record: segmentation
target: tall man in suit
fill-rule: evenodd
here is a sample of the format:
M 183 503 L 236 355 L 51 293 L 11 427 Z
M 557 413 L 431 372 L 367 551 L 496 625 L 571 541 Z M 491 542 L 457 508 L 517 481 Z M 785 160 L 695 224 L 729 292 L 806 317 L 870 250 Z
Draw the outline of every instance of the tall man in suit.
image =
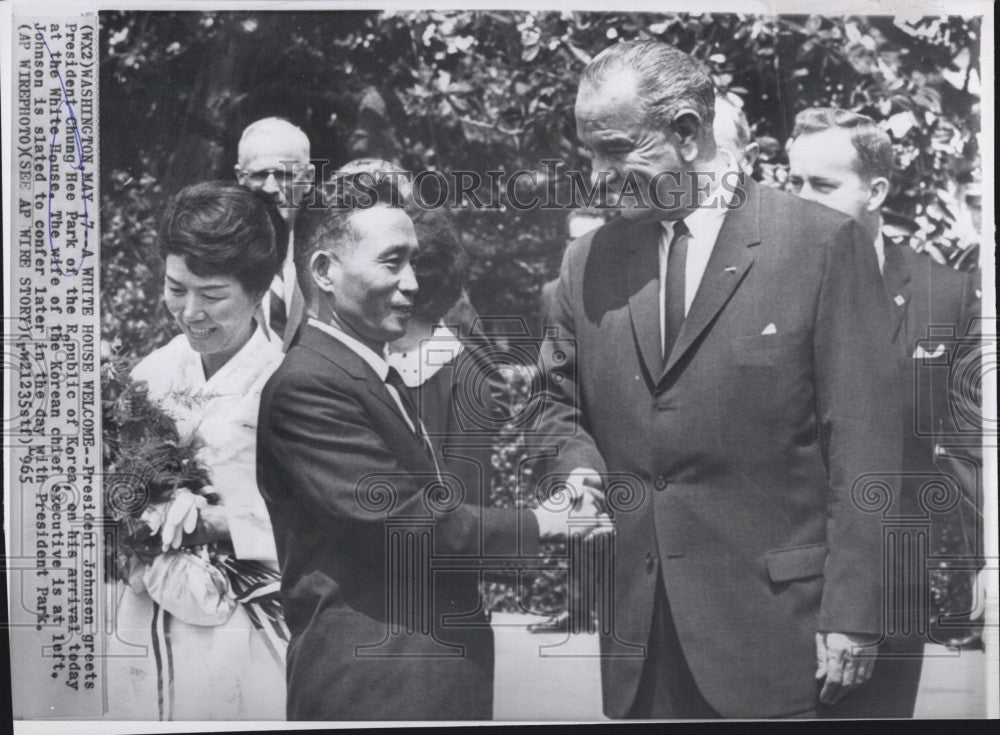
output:
M 312 189 L 316 169 L 310 160 L 310 141 L 301 129 L 284 119 L 272 117 L 255 121 L 243 131 L 238 147 L 238 161 L 235 167 L 237 181 L 242 185 L 272 197 L 278 208 L 289 234 L 289 245 L 282 269 L 275 277 L 262 305 L 265 322 L 283 341 L 283 349 L 287 350 L 303 319 L 304 301 L 301 288 L 297 281 L 293 257 L 294 241 L 292 236 L 293 226 L 300 204 Z
M 891 516 L 916 519 L 913 535 L 921 530 L 920 519 L 935 520 L 921 494 L 929 483 L 947 475 L 971 544 L 966 553 L 975 554 L 977 537 L 982 535 L 976 523 L 981 461 L 975 447 L 954 443 L 963 436 L 955 421 L 957 410 L 947 381 L 949 370 L 928 367 L 939 361 L 945 349 L 953 353 L 963 351 L 960 339 L 969 335 L 980 312 L 980 274 L 955 271 L 914 250 L 905 240 L 884 235 L 881 209 L 889 192 L 893 166 L 893 152 L 890 137 L 871 118 L 840 108 L 808 108 L 798 114 L 789 155 L 789 184 L 801 197 L 824 204 L 853 217 L 873 245 L 890 305 L 889 323 L 898 365 L 896 389 L 904 403 L 904 479 L 899 504 L 891 510 Z M 899 570 L 896 581 L 900 594 L 887 598 L 906 602 L 888 608 L 886 635 L 870 686 L 837 705 L 837 714 L 844 717 L 913 717 L 929 620 L 925 557 L 909 570 Z M 952 336 L 931 337 L 951 331 Z
M 282 574 L 282 597 L 291 638 L 287 656 L 288 718 L 298 720 L 488 719 L 492 718 L 493 638 L 478 592 L 479 571 L 516 567 L 525 556 L 536 553 L 539 538 L 565 534 L 573 505 L 525 510 L 485 507 L 486 498 L 456 482 L 431 444 L 403 380 L 386 362 L 385 345 L 405 334 L 417 288 L 411 260 L 418 244 L 411 218 L 399 207 L 390 183 L 363 192 L 344 182 L 330 207 L 303 209 L 296 221 L 296 268 L 306 275 L 307 321 L 298 340 L 263 390 L 258 429 L 258 481 L 271 517 Z M 601 523 L 595 497 L 580 495 L 583 525 Z M 433 560 L 447 562 L 447 569 L 431 569 Z
M 602 636 L 603 710 L 612 717 L 697 718 L 807 716 L 866 682 L 873 664 L 867 644 L 881 631 L 880 503 L 886 493 L 866 478 L 896 476 L 901 454 L 899 405 L 891 400 L 894 372 L 887 308 L 873 251 L 850 217 L 740 178 L 733 161 L 718 153 L 713 134 L 714 88 L 704 68 L 690 57 L 662 43 L 642 40 L 616 44 L 598 55 L 583 71 L 575 108 L 578 134 L 591 153 L 594 180 L 603 180 L 622 216 L 573 243 L 565 255 L 551 313 L 560 340 L 542 348 L 549 390 L 543 426 L 561 447 L 552 471 L 566 475 L 570 484 L 598 486 L 610 475 L 639 478 L 642 488 L 625 508 L 608 484 L 608 505 L 617 506 L 613 587 L 615 636 Z M 646 646 L 645 656 L 629 655 L 635 645 Z

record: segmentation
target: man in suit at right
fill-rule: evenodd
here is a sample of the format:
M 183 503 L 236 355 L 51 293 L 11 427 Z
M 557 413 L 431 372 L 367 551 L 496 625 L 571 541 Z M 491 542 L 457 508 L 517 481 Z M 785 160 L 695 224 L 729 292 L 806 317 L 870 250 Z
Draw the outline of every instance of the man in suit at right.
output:
M 954 422 L 953 396 L 946 381 L 929 380 L 927 376 L 947 377 L 947 370 L 926 370 L 921 380 L 917 380 L 922 361 L 936 359 L 938 341 L 928 339 L 944 328 L 959 338 L 969 335 L 980 312 L 980 278 L 978 272 L 959 272 L 943 266 L 927 255 L 916 252 L 906 240 L 889 237 L 883 231 L 882 207 L 889 192 L 894 156 L 889 136 L 870 118 L 844 109 L 812 108 L 799 112 L 789 153 L 791 186 L 801 197 L 824 204 L 853 217 L 873 244 L 890 304 L 890 324 L 899 367 L 899 388 L 904 405 L 904 478 L 899 506 L 889 511 L 893 516 L 919 518 L 927 516 L 927 501 L 920 496 L 928 482 L 942 473 L 953 478 L 967 537 L 974 543 L 977 533 L 975 520 L 981 461 L 969 445 L 945 447 L 961 434 Z M 846 717 L 912 717 L 921 672 L 924 642 L 927 637 L 929 610 L 922 604 L 887 607 L 886 634 L 870 685 L 836 705 L 836 715 Z M 899 570 L 896 585 L 909 601 L 928 585 L 918 566 L 907 574 Z M 940 338 L 947 350 L 955 350 L 956 339 Z
M 613 717 L 682 719 L 817 716 L 823 706 L 864 688 L 873 665 L 869 644 L 881 630 L 882 521 L 879 502 L 892 501 L 892 489 L 871 492 L 873 476 L 890 482 L 898 476 L 901 454 L 900 405 L 882 398 L 893 390 L 894 368 L 886 302 L 874 254 L 856 223 L 841 213 L 756 184 L 717 145 L 713 130 L 715 91 L 705 67 L 684 53 L 656 40 L 615 43 L 593 59 L 582 72 L 575 108 L 578 137 L 590 152 L 594 178 L 607 186 L 607 202 L 623 215 L 572 243 L 565 254 L 549 317 L 559 329 L 541 348 L 548 390 L 541 430 L 560 450 L 548 469 L 571 485 L 605 485 L 615 518 L 613 577 L 603 585 L 614 606 L 602 613 L 602 625 L 613 621 L 614 636 L 601 635 L 604 712 Z

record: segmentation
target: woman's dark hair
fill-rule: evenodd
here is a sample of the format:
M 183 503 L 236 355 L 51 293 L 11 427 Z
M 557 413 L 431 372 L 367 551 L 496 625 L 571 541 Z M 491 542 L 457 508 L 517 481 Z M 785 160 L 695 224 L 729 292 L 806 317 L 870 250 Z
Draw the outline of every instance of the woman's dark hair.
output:
M 176 255 L 183 257 L 187 268 L 197 276 L 225 275 L 234 277 L 249 294 L 264 294 L 284 261 L 287 244 L 287 230 L 274 203 L 267 197 L 235 184 L 215 181 L 196 184 L 184 188 L 170 200 L 163 215 L 158 238 L 161 256 Z
M 419 289 L 414 300 L 414 312 L 434 322 L 440 320 L 458 300 L 462 292 L 467 268 L 467 257 L 451 218 L 445 210 L 412 207 L 407 210 L 413 221 L 419 246 L 413 260 L 413 266 Z

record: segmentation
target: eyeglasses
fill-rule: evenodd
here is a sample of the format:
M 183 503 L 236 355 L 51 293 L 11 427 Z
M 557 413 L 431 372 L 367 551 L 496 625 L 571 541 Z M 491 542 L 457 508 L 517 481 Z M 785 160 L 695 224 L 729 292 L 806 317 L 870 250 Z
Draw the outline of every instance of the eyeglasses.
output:
M 296 164 L 291 167 L 285 167 L 266 169 L 250 172 L 243 172 L 243 174 L 250 183 L 257 186 L 263 186 L 272 175 L 277 185 L 284 185 L 293 182 L 302 173 L 302 168 L 301 164 Z

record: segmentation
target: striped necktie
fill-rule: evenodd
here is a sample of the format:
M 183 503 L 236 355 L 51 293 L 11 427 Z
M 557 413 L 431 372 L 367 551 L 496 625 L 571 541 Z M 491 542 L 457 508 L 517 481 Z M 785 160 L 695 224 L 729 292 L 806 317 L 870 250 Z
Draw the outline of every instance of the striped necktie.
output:
M 288 316 L 287 306 L 283 297 L 283 287 L 284 283 L 279 273 L 275 278 L 271 286 L 269 295 L 270 299 L 269 310 L 269 326 L 278 336 L 283 338 Z

